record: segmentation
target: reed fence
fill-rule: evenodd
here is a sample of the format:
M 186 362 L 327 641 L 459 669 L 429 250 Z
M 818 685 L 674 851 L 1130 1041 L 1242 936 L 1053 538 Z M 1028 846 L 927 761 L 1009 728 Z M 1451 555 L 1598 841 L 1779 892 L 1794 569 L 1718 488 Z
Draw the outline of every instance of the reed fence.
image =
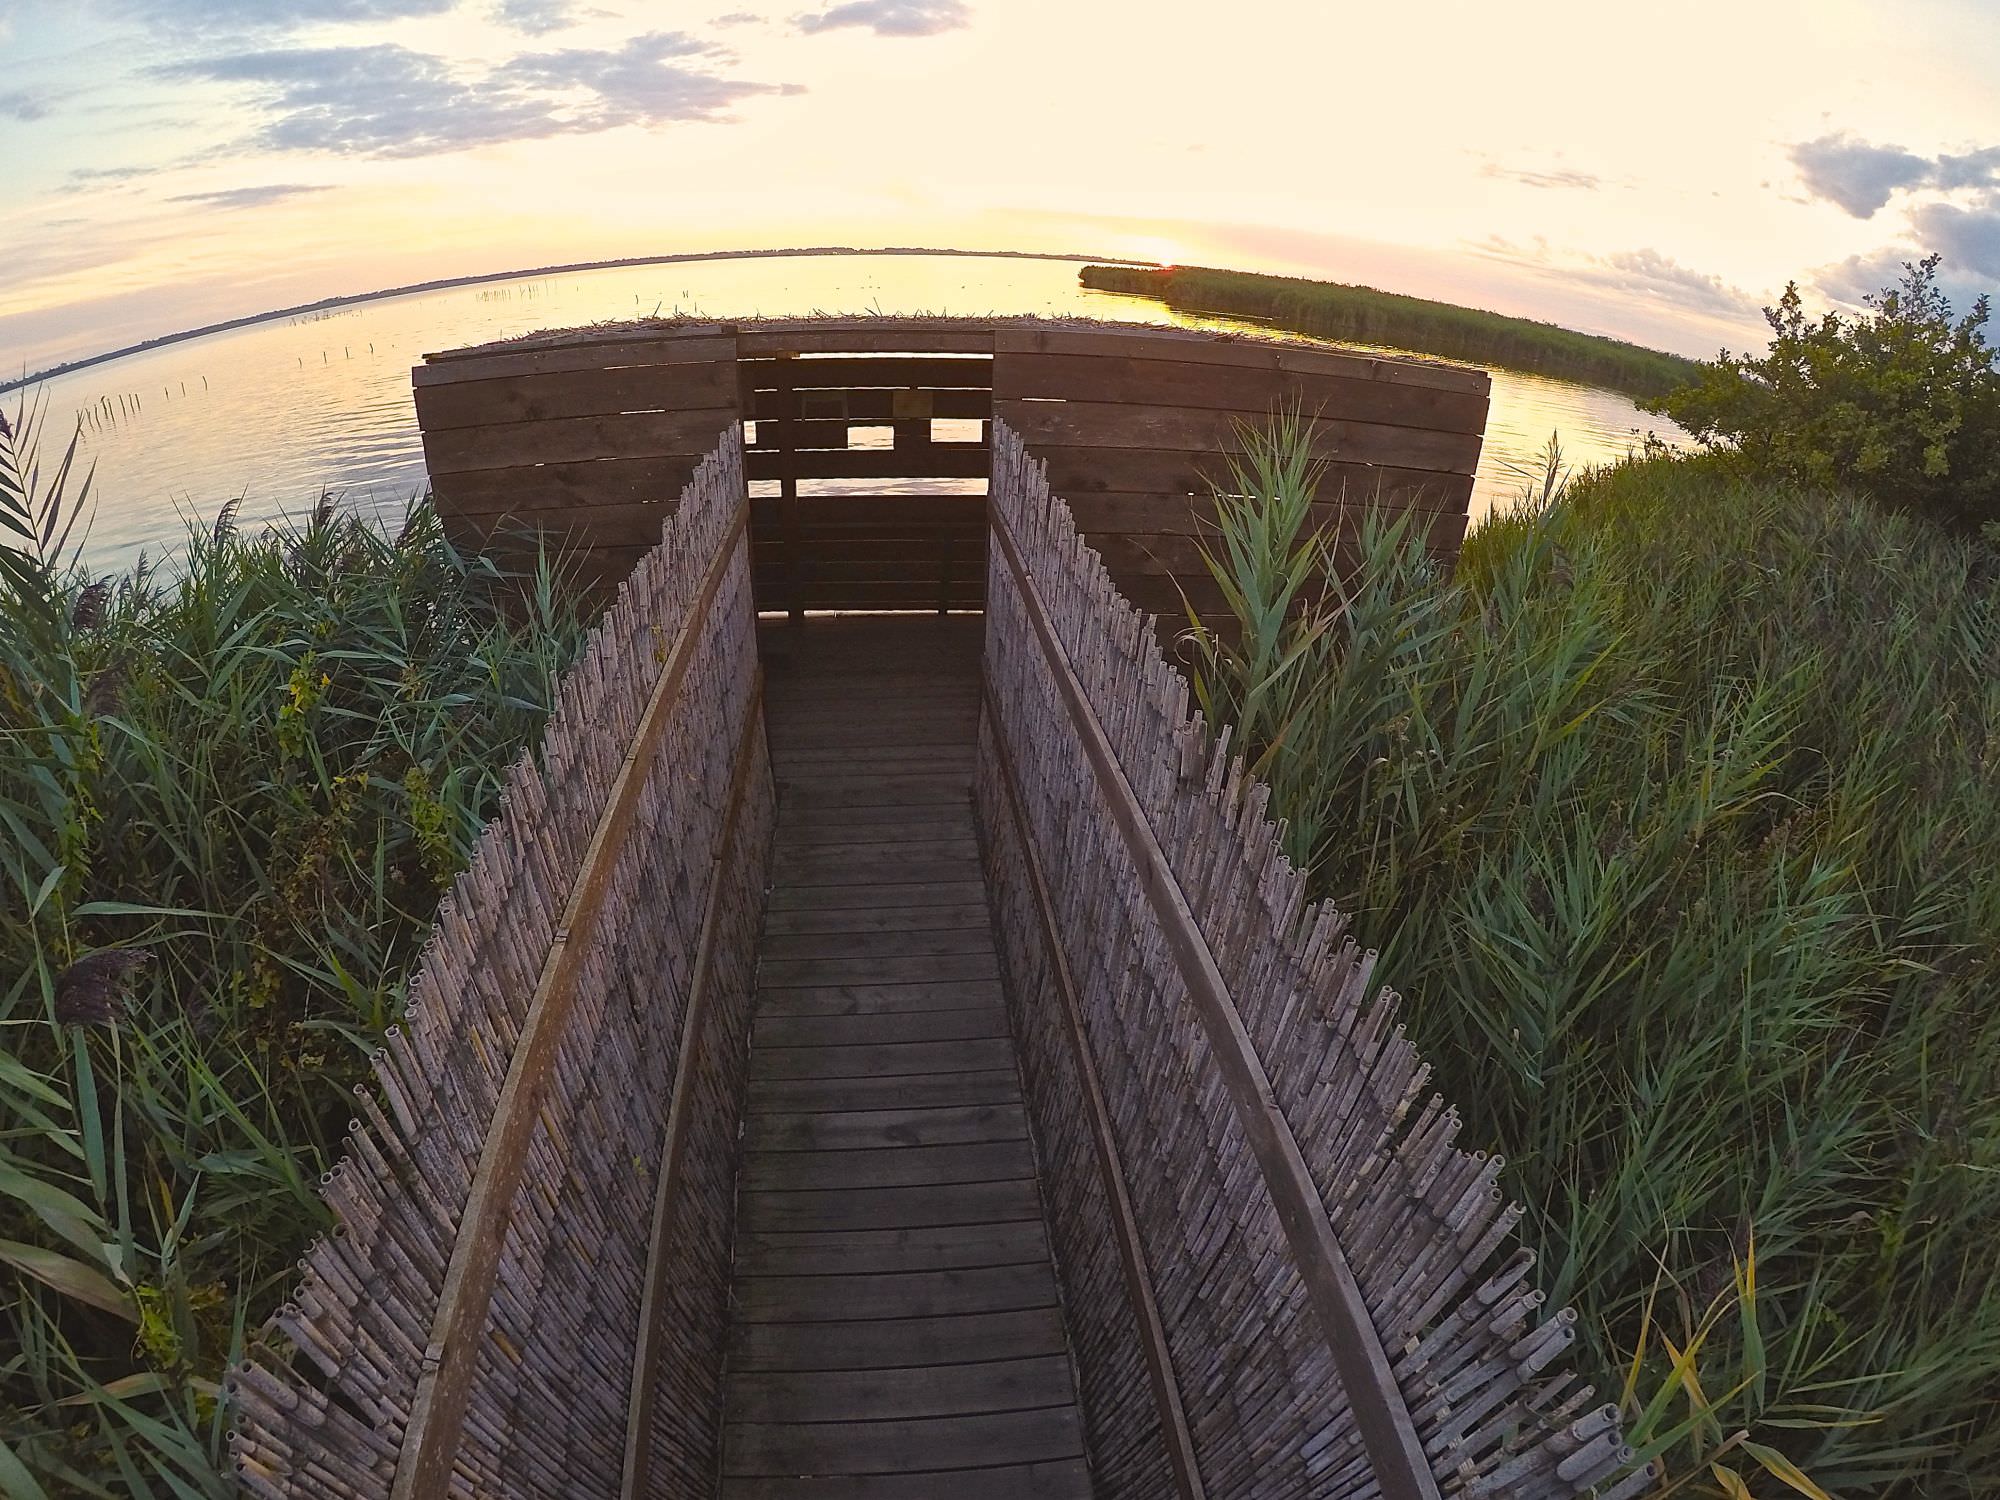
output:
M 996 928 L 1023 1066 L 1100 1496 L 1360 1497 L 1637 1495 L 1650 1481 L 1621 1439 L 1616 1412 L 1562 1366 L 1574 1315 L 1543 1315 L 1527 1249 L 1509 1248 L 1520 1211 L 1502 1201 L 1499 1159 L 1456 1149 L 1457 1115 L 1425 1090 L 1426 1070 L 1395 1021 L 1396 996 L 1371 985 L 1373 962 L 1332 907 L 1310 904 L 1265 812 L 1267 793 L 1190 708 L 1188 683 L 1162 659 L 1152 621 L 1125 602 L 1019 437 L 996 422 L 985 670 L 987 700 L 977 794 Z
M 406 1016 L 375 1058 L 376 1090 L 362 1089 L 348 1153 L 323 1184 L 339 1226 L 304 1258 L 302 1285 L 231 1379 L 237 1473 L 249 1493 L 277 1497 L 712 1495 L 716 1469 L 737 1134 L 756 937 L 774 816 L 759 700 L 740 438 L 732 431 L 699 468 L 565 681 L 538 755 L 514 767 L 497 817 L 447 898 L 413 981 Z

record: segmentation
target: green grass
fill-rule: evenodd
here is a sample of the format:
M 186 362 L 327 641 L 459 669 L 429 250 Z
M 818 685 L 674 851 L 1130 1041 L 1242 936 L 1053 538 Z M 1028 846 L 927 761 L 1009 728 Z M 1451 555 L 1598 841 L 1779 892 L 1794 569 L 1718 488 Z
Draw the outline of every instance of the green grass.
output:
M 1191 648 L 1210 711 L 1238 724 L 1316 887 L 1346 910 L 1406 999 L 1404 1015 L 1474 1143 L 1504 1151 L 1551 1305 L 1575 1305 L 1598 1388 L 1624 1400 L 1629 1431 L 1682 1494 L 1952 1497 L 2000 1495 L 2000 634 L 2000 560 L 1992 549 L 1853 499 L 1733 478 L 1712 459 L 1653 459 L 1586 476 L 1472 535 L 1455 576 L 1441 575 L 1390 521 L 1373 524 L 1345 607 L 1319 614 L 1281 607 L 1289 578 L 1318 557 L 1294 493 L 1311 474 L 1272 442 L 1236 486 L 1254 498 L 1226 508 L 1215 568 L 1240 599 L 1241 642 L 1198 635 Z
M 1152 297 L 1179 311 L 1259 320 L 1290 331 L 1331 339 L 1385 346 L 1518 370 L 1617 390 L 1639 398 L 1657 398 L 1697 378 L 1698 363 L 1672 354 L 1535 321 L 1353 285 L 1196 267 L 1158 269 L 1092 265 L 1080 272 L 1085 288 Z
M 534 743 L 582 629 L 539 572 L 523 609 L 514 585 L 448 546 L 430 509 L 417 506 L 394 538 L 325 505 L 298 526 L 249 537 L 224 520 L 191 538 L 170 572 L 141 569 L 115 583 L 90 584 L 61 544 L 83 486 L 56 461 L 33 478 L 33 435 L 1 436 L 0 635 L 0 1494 L 222 1496 L 225 1426 L 216 1401 L 218 1376 L 242 1340 L 293 1287 L 296 1257 L 325 1222 L 316 1179 L 337 1155 L 368 1054 L 401 1009 L 405 979 L 444 889 L 468 855 L 511 763 Z

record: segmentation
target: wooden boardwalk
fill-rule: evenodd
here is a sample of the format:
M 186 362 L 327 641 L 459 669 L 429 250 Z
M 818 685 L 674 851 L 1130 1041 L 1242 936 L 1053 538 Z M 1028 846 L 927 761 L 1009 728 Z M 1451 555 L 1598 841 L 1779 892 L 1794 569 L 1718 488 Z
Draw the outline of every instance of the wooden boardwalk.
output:
M 1002 999 L 969 801 L 979 706 L 979 619 L 903 616 L 766 628 L 767 718 L 780 803 L 773 885 L 760 951 L 726 1375 L 723 1497 L 733 1500 L 987 1500 L 1089 1496 L 1083 1441 L 1014 1052 Z

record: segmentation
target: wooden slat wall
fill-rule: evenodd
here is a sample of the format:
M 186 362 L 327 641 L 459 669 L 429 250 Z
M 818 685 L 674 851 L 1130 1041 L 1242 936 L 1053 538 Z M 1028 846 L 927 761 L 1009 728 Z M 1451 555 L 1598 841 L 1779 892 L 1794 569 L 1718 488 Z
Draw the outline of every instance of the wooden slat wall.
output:
M 436 354 L 413 371 L 414 396 L 435 501 L 454 542 L 493 547 L 504 559 L 519 560 L 527 550 L 509 539 L 531 531 L 573 552 L 571 574 L 583 588 L 600 591 L 616 585 L 659 538 L 663 520 L 701 459 L 740 417 L 734 331 L 702 327 L 624 336 L 590 334 Z
M 1054 1242 L 1076 1320 L 1079 1387 L 1099 1475 L 1120 1474 L 1107 1495 L 1162 1493 L 1160 1424 L 1126 1393 L 1141 1381 L 1132 1330 L 1102 1326 L 1121 1300 L 1092 1163 L 1080 1143 L 1079 1082 L 1058 1048 L 1057 968 L 1078 1000 L 1088 1067 L 1101 1087 L 1203 1488 L 1208 1497 L 1635 1497 L 1655 1482 L 1620 1439 L 1617 1413 L 1562 1366 L 1574 1314 L 1544 1315 L 1499 1184 L 1499 1160 L 1457 1149 L 1457 1117 L 1424 1088 L 1425 1069 L 1395 1024 L 1396 996 L 1371 984 L 1372 963 L 1331 908 L 1311 905 L 1264 812 L 1268 795 L 1190 713 L 1189 690 L 1050 490 L 1044 469 L 998 421 L 987 622 L 987 711 L 977 795 L 998 937 L 1026 1034 L 1024 1062 L 1046 1193 L 1073 1220 Z M 1038 920 L 1030 884 L 1043 886 L 1051 916 Z
M 1241 424 L 1258 424 L 1274 411 L 1296 408 L 1311 423 L 1316 452 L 1326 466 L 1318 521 L 1337 528 L 1371 505 L 1420 511 L 1417 525 L 1437 555 L 1454 556 L 1461 540 L 1486 417 L 1490 382 L 1483 372 L 1221 335 L 1143 329 L 1007 327 L 995 333 L 994 409 L 1047 465 L 1051 484 L 1074 504 L 1078 526 L 1103 555 L 1121 592 L 1142 609 L 1177 618 L 1187 603 L 1207 615 L 1222 602 L 1191 538 L 1212 532 L 1211 485 L 1228 479 L 1227 454 L 1239 449 Z
M 643 1453 L 649 1496 L 690 1500 L 713 1495 L 738 1130 L 754 952 L 775 812 L 760 712 L 739 447 L 733 440 L 697 471 L 660 543 L 634 573 L 564 681 L 538 757 L 522 757 L 470 866 L 447 897 L 411 989 L 407 1016 L 375 1060 L 379 1093 L 364 1090 L 349 1152 L 323 1190 L 340 1227 L 308 1252 L 303 1286 L 230 1377 L 237 1475 L 248 1492 L 275 1500 L 616 1496 Z M 644 1312 L 651 1312 L 651 1430 L 630 1426 Z M 670 1169 L 678 1187 L 670 1200 L 654 1184 Z
M 760 609 L 978 608 L 984 596 L 985 551 L 975 495 L 882 493 L 928 480 L 984 480 L 991 418 L 1000 413 L 1043 459 L 1128 598 L 1164 616 L 1219 609 L 1220 599 L 1192 541 L 1212 522 L 1209 482 L 1223 479 L 1242 424 L 1293 404 L 1310 419 L 1327 471 L 1320 520 L 1338 526 L 1369 503 L 1414 510 L 1431 548 L 1449 557 L 1459 546 L 1487 408 L 1488 378 L 1480 372 L 1204 332 L 1013 320 L 853 319 L 727 325 L 634 325 L 439 354 L 415 371 L 416 397 L 436 498 L 454 538 L 475 543 L 531 528 L 583 549 L 577 572 L 591 585 L 621 578 L 654 539 L 669 501 L 723 425 L 748 421 L 747 478 L 776 484 L 780 494 L 758 505 L 752 536 Z M 934 441 L 931 420 L 982 423 L 978 435 Z M 891 446 L 860 446 L 857 428 L 890 428 Z M 824 494 L 823 479 L 855 493 Z

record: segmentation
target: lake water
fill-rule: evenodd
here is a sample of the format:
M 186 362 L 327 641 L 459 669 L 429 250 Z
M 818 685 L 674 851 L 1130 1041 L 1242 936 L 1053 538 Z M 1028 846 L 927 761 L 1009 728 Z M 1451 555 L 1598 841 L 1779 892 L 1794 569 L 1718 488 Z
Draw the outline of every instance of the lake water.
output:
M 982 257 L 849 255 L 706 260 L 508 280 L 372 300 L 305 317 L 277 319 L 108 362 L 46 383 L 47 432 L 65 434 L 82 414 L 81 462 L 97 467 L 87 559 L 97 569 L 128 567 L 142 549 L 171 550 L 190 520 L 205 524 L 227 500 L 240 496 L 242 525 L 309 511 L 323 489 L 355 508 L 395 517 L 427 485 L 408 372 L 426 353 L 540 330 L 671 313 L 720 318 L 850 312 L 1077 315 L 1144 323 L 1231 327 L 1229 320 L 1182 317 L 1149 300 L 1082 289 L 1074 262 Z M 1551 432 L 1558 433 L 1566 462 L 1580 467 L 1621 457 L 1650 429 L 1671 442 L 1686 436 L 1614 392 L 1495 369 L 1490 420 L 1471 505 L 1475 518 L 1517 497 Z

